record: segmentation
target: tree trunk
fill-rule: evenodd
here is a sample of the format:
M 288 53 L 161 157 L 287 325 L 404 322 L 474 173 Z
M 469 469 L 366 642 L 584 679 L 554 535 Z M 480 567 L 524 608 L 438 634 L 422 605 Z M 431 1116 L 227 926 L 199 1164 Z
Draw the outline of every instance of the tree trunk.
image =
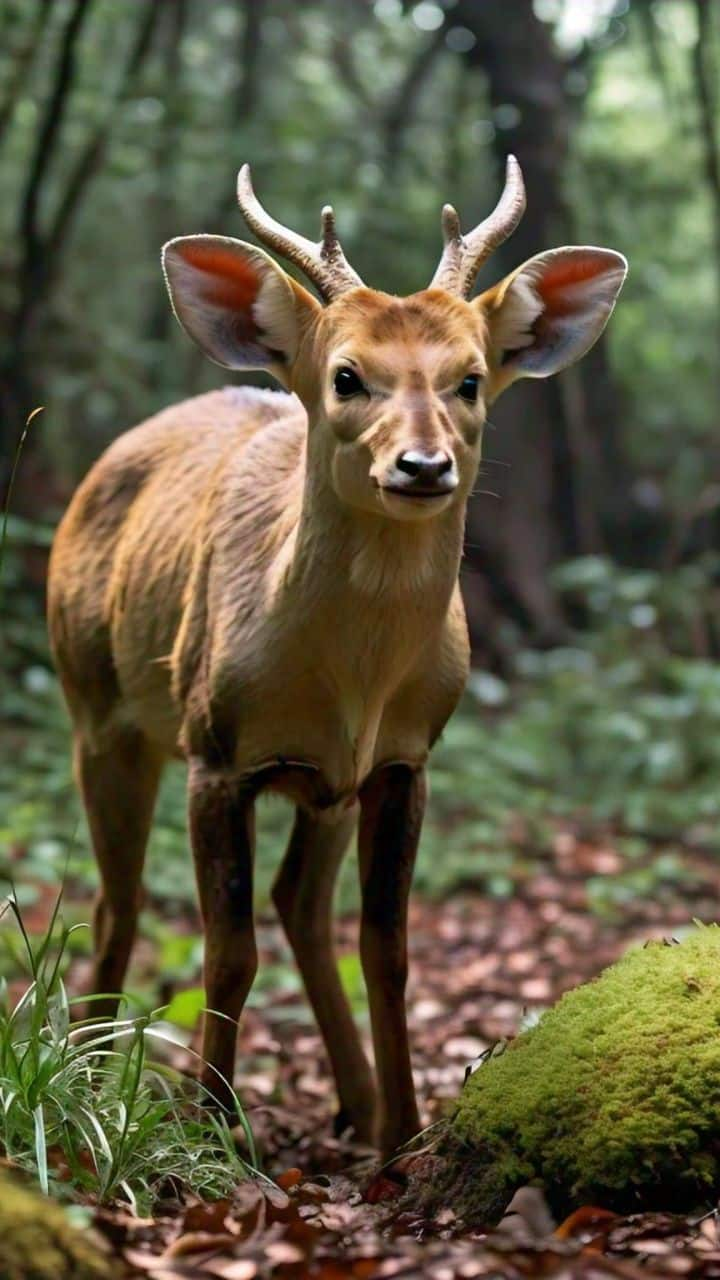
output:
M 720 336 L 720 152 L 718 136 L 715 93 L 717 80 L 717 71 L 714 57 L 712 15 L 709 0 L 695 0 L 697 24 L 697 38 L 693 51 L 693 68 L 700 124 L 700 132 L 705 178 L 711 202 L 718 303 L 718 320 L 716 326 L 716 336 Z M 720 382 L 716 379 L 716 394 L 720 393 Z
M 26 358 L 27 335 L 44 286 L 44 260 L 41 250 L 40 207 L 50 159 L 58 141 L 62 123 L 74 82 L 77 48 L 83 27 L 90 11 L 90 0 L 74 0 L 64 29 L 52 87 L 39 127 L 20 204 L 18 220 L 18 238 L 20 250 L 17 284 L 17 304 L 8 328 L 8 338 L 0 363 L 0 490 L 4 491 L 9 479 L 16 447 L 27 416 L 35 406 L 32 402 L 33 390 Z
M 37 6 L 22 40 L 15 48 L 12 55 L 12 60 L 3 98 L 0 104 L 0 143 L 4 140 L 20 95 L 24 88 L 36 54 L 42 31 L 50 12 L 51 0 L 38 0 Z M 4 29 L 0 34 L 0 38 L 7 36 Z
M 51 216 L 42 216 L 45 191 L 54 158 L 62 142 L 62 124 L 74 87 L 78 44 L 91 7 L 90 0 L 76 0 L 64 31 L 53 87 L 40 128 L 20 206 L 19 233 L 21 252 L 17 285 L 17 299 L 6 353 L 0 364 L 0 408 L 2 412 L 3 436 L 0 440 L 0 487 L 7 482 L 17 441 L 26 418 L 42 397 L 42 377 L 31 377 L 31 354 L 40 307 L 46 308 L 53 287 L 58 278 L 69 233 L 90 183 L 100 170 L 110 141 L 117 106 L 132 90 L 149 51 L 155 26 L 162 6 L 159 0 L 142 11 L 120 81 L 101 118 L 94 125 L 78 158 L 67 177 Z M 42 463 L 38 464 L 33 435 L 29 436 L 16 494 L 17 506 L 32 515 Z
M 550 584 L 549 569 L 562 558 L 601 550 L 604 540 L 597 468 L 605 469 L 614 456 L 615 442 L 611 432 L 606 446 L 602 434 L 616 410 L 604 350 L 599 345 L 589 359 L 593 363 L 550 380 L 525 380 L 515 385 L 490 412 L 479 489 L 469 509 L 464 588 L 474 649 L 479 660 L 502 661 L 501 620 L 508 617 L 537 643 L 557 643 L 565 630 L 564 612 Z M 519 0 L 511 7 L 463 0 L 452 9 L 452 21 L 470 28 L 477 42 L 466 56 L 469 66 L 484 68 L 496 130 L 493 144 L 500 182 L 507 153 L 517 154 L 524 173 L 528 198 L 526 215 L 514 235 L 491 262 L 493 280 L 536 253 L 572 239 L 571 216 L 564 200 L 562 182 L 573 119 L 563 86 L 567 68 L 554 51 L 549 27 L 535 16 L 531 0 Z
M 181 46 L 188 22 L 189 12 L 188 0 L 175 0 L 174 5 L 166 11 L 162 37 L 162 57 L 167 91 L 164 98 L 164 114 L 161 126 L 158 130 L 154 158 L 155 168 L 160 180 L 149 209 L 149 220 L 154 229 L 157 255 L 163 242 L 173 235 L 177 226 L 176 205 L 178 168 L 181 152 L 185 88 L 182 78 Z M 148 316 L 146 332 L 157 353 L 150 372 L 151 382 L 156 386 L 162 381 L 163 363 L 172 314 L 164 281 L 158 278 Z

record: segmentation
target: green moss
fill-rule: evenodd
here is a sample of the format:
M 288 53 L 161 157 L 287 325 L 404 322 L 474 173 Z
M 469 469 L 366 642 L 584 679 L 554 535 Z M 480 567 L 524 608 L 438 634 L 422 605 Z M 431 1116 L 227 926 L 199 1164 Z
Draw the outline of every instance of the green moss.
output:
M 61 1207 L 3 1174 L 0 1178 L 0 1275 L 3 1280 L 109 1280 L 116 1273 L 88 1236 L 72 1227 Z
M 590 1202 L 627 1212 L 643 1207 L 679 1208 L 716 1198 L 720 1189 L 720 926 L 698 927 L 682 944 L 653 943 L 633 950 L 593 981 L 569 993 L 530 1030 L 520 1035 L 498 1056 L 491 1057 L 469 1078 L 450 1126 L 445 1152 L 456 1199 L 466 1216 L 487 1222 L 499 1217 L 518 1185 L 540 1179 L 557 1212 Z

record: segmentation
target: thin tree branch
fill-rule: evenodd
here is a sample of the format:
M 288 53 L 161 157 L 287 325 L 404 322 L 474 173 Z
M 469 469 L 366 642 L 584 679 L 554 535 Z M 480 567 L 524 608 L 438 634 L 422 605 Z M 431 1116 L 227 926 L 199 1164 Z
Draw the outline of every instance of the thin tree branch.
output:
M 675 96 L 671 87 L 662 48 L 658 36 L 658 28 L 653 13 L 651 5 L 647 0 L 641 0 L 636 5 L 638 19 L 641 27 L 650 70 L 660 89 L 667 109 L 673 111 L 676 105 Z
M 384 111 L 381 126 L 381 135 L 384 139 L 385 168 L 389 171 L 398 158 L 406 131 L 412 121 L 414 111 L 421 92 L 434 67 L 438 55 L 444 47 L 447 27 L 445 22 L 432 35 L 422 48 L 416 59 L 411 63 Z
M 375 101 L 368 89 L 362 81 L 354 59 L 352 45 L 345 32 L 335 32 L 332 41 L 332 57 L 343 84 L 353 92 L 357 100 L 368 113 L 374 113 Z
M 90 11 L 91 0 L 75 0 L 64 31 L 55 79 L 38 134 L 20 207 L 19 232 L 24 251 L 21 275 L 26 281 L 32 277 L 33 259 L 39 248 L 40 238 L 38 219 L 39 204 L 50 160 L 59 135 L 74 79 L 77 47 L 83 25 Z
M 244 0 L 244 22 L 239 53 L 241 72 L 238 89 L 233 106 L 233 119 L 242 129 L 253 116 L 258 103 L 260 88 L 259 76 L 260 72 L 261 28 L 267 0 Z M 235 206 L 236 200 L 234 184 L 225 187 L 214 211 L 214 225 L 221 225 Z
M 40 36 L 48 16 L 52 0 L 40 0 L 32 22 L 21 45 L 12 53 L 12 69 L 4 99 L 0 107 L 0 141 L 2 140 L 9 126 L 19 96 L 39 46 Z
M 178 172 L 181 156 L 185 90 L 182 73 L 181 48 L 189 17 L 189 0 L 176 0 L 166 14 L 162 52 L 163 72 L 168 88 L 165 98 L 165 110 L 161 125 L 157 132 L 153 151 L 157 182 L 148 210 L 152 232 L 157 247 L 172 234 L 175 218 Z M 167 353 L 164 343 L 171 322 L 172 312 L 168 302 L 164 281 L 158 272 L 148 311 L 146 330 L 153 356 L 151 376 L 158 377 L 161 371 L 161 357 Z
M 86 186 L 101 166 L 114 125 L 117 108 L 130 94 L 152 44 L 152 39 L 163 5 L 162 0 L 154 0 L 147 8 L 129 52 L 125 70 L 113 99 L 107 109 L 104 118 L 91 135 L 73 169 L 52 223 L 44 239 L 43 252 L 48 258 L 57 260 Z
M 717 74 L 713 59 L 711 17 L 709 0 L 695 0 L 697 27 L 697 39 L 693 48 L 692 59 L 701 130 L 705 176 L 712 202 L 713 233 L 715 244 L 715 267 L 717 276 L 718 302 L 720 307 L 720 155 L 718 147 L 718 133 L 716 121 L 715 83 Z

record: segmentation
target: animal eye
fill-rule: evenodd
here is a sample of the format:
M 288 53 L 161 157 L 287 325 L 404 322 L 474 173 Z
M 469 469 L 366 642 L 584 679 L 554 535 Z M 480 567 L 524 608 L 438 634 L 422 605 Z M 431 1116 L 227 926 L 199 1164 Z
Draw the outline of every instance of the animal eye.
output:
M 342 367 L 336 371 L 333 381 L 335 391 L 339 398 L 346 399 L 367 391 L 361 380 L 353 370 L 347 367 Z
M 469 402 L 474 403 L 477 401 L 479 384 L 479 375 L 472 374 L 465 377 L 457 389 L 456 394 L 461 398 Z

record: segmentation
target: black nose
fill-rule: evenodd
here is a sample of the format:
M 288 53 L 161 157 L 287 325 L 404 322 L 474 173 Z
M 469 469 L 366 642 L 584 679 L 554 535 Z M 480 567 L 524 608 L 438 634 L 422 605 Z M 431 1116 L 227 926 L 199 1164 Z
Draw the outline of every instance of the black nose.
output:
M 420 485 L 424 483 L 433 484 L 453 469 L 453 460 L 446 451 L 439 450 L 429 454 L 417 449 L 409 449 L 400 454 L 395 462 L 398 470 L 408 475 Z

